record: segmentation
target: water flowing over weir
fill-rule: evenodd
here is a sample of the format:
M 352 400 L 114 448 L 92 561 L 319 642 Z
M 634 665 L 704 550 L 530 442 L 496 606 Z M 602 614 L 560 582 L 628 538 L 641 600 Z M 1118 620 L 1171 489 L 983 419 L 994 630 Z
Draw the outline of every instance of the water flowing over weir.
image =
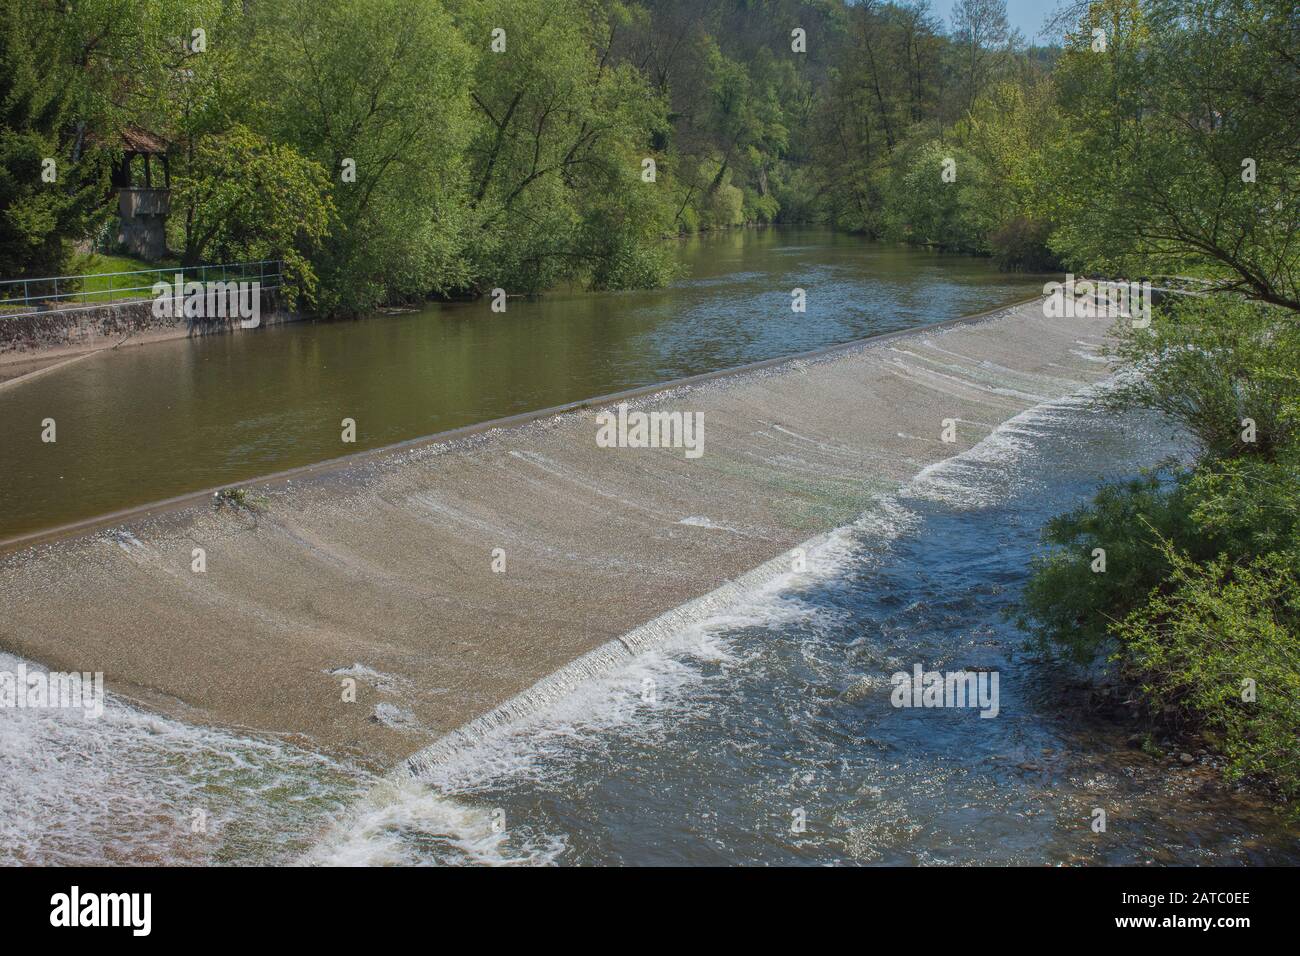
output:
M 778 575 L 604 671 L 600 670 L 518 719 L 452 735 L 413 776 L 405 766 L 374 786 L 300 860 L 310 864 L 1019 864 L 1275 864 L 1300 862 L 1300 832 L 1252 792 L 1234 792 L 1211 766 L 1175 767 L 1120 742 L 1132 727 L 1089 713 L 1074 670 L 1047 664 L 1002 613 L 1013 606 L 1044 521 L 1088 497 L 1099 477 L 1118 478 L 1192 448 L 1189 438 L 1153 414 L 1099 414 L 1086 391 L 1015 415 L 967 452 L 930 467 L 817 546 L 805 572 Z M 940 667 L 976 666 L 1001 672 L 1003 709 L 995 721 L 973 711 L 906 711 L 891 707 L 888 675 L 918 660 Z M 1092 831 L 1090 811 L 1104 805 L 1113 824 L 1104 836 Z M 803 832 L 791 831 L 789 813 L 798 807 L 806 818 Z
M 623 668 L 649 651 L 657 649 L 687 629 L 745 600 L 750 600 L 765 588 L 776 588 L 782 580 L 791 577 L 791 557 L 782 555 L 698 598 L 692 600 L 580 656 L 509 700 L 463 725 L 407 759 L 404 766 L 413 775 L 427 774 L 432 768 L 487 739 L 493 733 L 543 711 L 593 679 Z M 831 538 L 828 534 L 801 544 L 800 551 L 816 555 Z
M 400 771 L 419 777 L 489 740 L 492 736 L 546 710 L 592 680 L 624 668 L 642 656 L 659 649 L 691 629 L 719 619 L 733 608 L 763 600 L 763 596 L 780 593 L 786 585 L 813 577 L 824 578 L 843 570 L 849 540 L 863 532 L 891 537 L 907 526 L 909 513 L 899 507 L 896 492 L 873 499 L 865 513 L 854 522 L 801 543 L 796 549 L 803 557 L 804 573 L 794 573 L 791 553 L 785 553 L 695 599 L 689 601 L 584 654 L 497 707 L 477 717 L 408 758 Z M 1016 436 L 1022 425 L 1088 404 L 1097 390 L 1096 386 L 1085 386 L 1077 393 L 1034 406 L 1006 421 L 974 446 L 953 457 L 928 466 L 901 487 L 899 493 L 966 505 L 979 504 L 982 492 L 978 485 L 963 480 L 963 472 L 993 462 L 1004 463 L 1022 446 Z
M 266 503 L 256 511 L 208 503 L 126 518 L 118 527 L 27 548 L 0 558 L 0 596 L 7 611 L 0 632 L 2 649 L 66 670 L 104 670 L 111 689 L 172 716 L 297 736 L 311 747 L 384 770 L 409 757 L 411 769 L 426 770 L 467 740 L 534 710 L 791 567 L 791 551 L 850 523 L 928 466 L 970 448 L 1025 409 L 1075 391 L 1105 374 L 1096 354 L 1105 339 L 1107 320 L 1047 320 L 1037 302 L 975 321 L 887 336 L 821 355 L 655 392 L 631 401 L 637 409 L 700 412 L 704 422 L 704 455 L 690 460 L 681 449 L 598 448 L 595 407 L 343 462 L 255 487 Z M 349 677 L 357 684 L 357 702 L 341 700 L 340 683 Z M 190 570 L 195 546 L 206 550 L 206 573 Z M 505 572 L 492 570 L 497 548 L 505 551 Z M 955 442 L 940 440 L 947 419 L 955 426 Z

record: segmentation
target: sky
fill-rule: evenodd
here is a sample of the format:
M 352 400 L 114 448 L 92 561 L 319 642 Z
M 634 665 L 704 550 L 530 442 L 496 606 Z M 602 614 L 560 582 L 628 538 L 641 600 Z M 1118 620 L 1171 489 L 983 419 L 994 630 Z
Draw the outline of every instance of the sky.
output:
M 1059 0 L 1007 0 L 1008 19 L 1012 26 L 1018 29 L 1028 42 L 1035 42 L 1038 34 L 1047 16 L 1055 11 L 1059 5 Z M 957 0 L 934 0 L 932 7 L 937 13 L 943 16 L 947 25 L 951 26 L 951 11 Z

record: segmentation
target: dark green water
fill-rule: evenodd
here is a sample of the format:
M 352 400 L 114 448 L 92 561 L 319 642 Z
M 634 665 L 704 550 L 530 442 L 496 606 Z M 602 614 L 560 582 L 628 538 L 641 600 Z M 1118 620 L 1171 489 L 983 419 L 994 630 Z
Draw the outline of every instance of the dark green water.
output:
M 492 313 L 488 301 L 432 307 L 417 314 L 339 323 L 304 323 L 239 334 L 161 343 L 100 354 L 0 394 L 0 539 L 414 437 L 607 393 L 785 355 L 1009 304 L 1041 290 L 1043 277 L 1001 274 L 988 262 L 873 243 L 817 229 L 746 230 L 680 244 L 684 278 L 665 289 L 605 294 L 557 291 L 535 301 L 510 299 L 506 314 Z M 49 417 L 57 422 L 57 443 L 41 442 L 41 421 Z M 342 443 L 340 422 L 348 417 L 357 423 L 356 444 Z M 791 289 L 807 292 L 807 312 L 791 312 Z

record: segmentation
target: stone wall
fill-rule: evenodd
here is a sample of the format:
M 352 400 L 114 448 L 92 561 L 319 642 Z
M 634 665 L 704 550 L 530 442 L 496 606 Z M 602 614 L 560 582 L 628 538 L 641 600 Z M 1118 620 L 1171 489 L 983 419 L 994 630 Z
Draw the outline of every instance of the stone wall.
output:
M 36 352 L 82 346 L 91 348 L 114 343 L 130 335 L 152 338 L 171 338 L 242 331 L 238 320 L 209 319 L 195 320 L 156 317 L 153 313 L 153 299 L 142 299 L 77 310 L 42 314 L 0 313 L 0 354 L 20 352 Z M 299 320 L 300 313 L 286 311 L 267 294 L 263 299 L 260 324 L 267 325 Z

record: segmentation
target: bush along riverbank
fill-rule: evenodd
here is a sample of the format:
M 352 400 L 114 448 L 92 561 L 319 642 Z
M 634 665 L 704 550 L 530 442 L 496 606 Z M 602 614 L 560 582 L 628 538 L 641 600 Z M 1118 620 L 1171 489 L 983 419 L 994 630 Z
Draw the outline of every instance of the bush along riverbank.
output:
M 1192 464 L 1172 463 L 1131 481 L 1103 485 L 1090 503 L 1052 520 L 1044 531 L 1049 550 L 1037 560 L 1023 598 L 1021 622 L 1061 655 L 1080 663 L 1106 662 L 1106 675 L 1120 686 L 1113 700 L 1130 700 L 1146 719 L 1145 746 L 1158 736 L 1187 764 L 1196 739 L 1220 754 L 1228 778 L 1261 783 L 1295 813 L 1300 789 L 1300 335 L 1293 311 L 1224 297 L 1179 300 L 1158 310 L 1150 328 L 1121 330 L 1116 355 L 1120 384 L 1098 401 L 1105 410 L 1144 408 L 1160 411 L 1194 438 L 1198 452 Z

